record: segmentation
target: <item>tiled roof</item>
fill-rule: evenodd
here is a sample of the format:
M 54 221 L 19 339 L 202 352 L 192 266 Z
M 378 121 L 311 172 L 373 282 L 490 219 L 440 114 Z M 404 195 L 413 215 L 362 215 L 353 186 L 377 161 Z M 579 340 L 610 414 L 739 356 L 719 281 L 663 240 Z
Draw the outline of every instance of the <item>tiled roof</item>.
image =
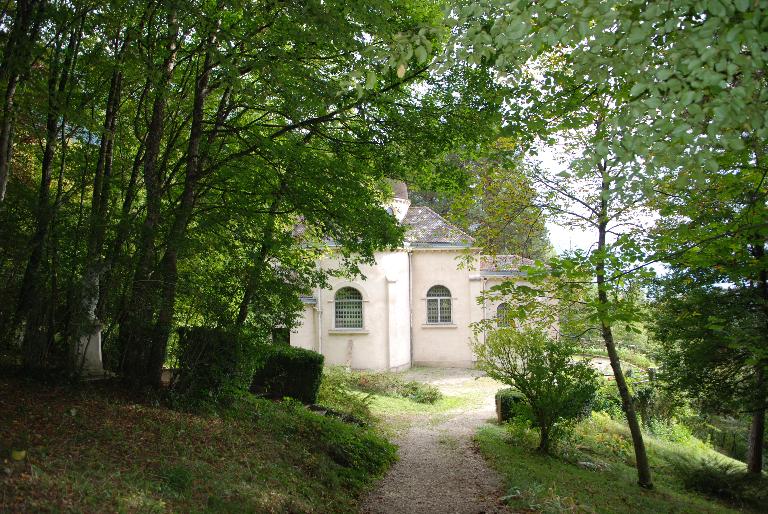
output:
M 406 226 L 405 241 L 416 246 L 468 246 L 473 242 L 473 238 L 457 227 L 449 223 L 443 218 L 428 207 L 410 206 L 402 223 Z
M 534 264 L 534 260 L 525 258 L 515 255 L 483 255 L 479 257 L 478 267 L 481 272 L 502 272 L 515 271 L 519 270 L 520 266 L 529 266 Z

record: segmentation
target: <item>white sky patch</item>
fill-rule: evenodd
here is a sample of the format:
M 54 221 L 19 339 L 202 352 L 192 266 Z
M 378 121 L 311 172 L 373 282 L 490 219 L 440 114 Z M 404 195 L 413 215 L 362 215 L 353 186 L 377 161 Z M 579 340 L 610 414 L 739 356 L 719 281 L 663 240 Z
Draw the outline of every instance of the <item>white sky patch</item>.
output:
M 590 231 L 560 223 L 555 220 L 547 219 L 546 226 L 549 232 L 550 241 L 558 255 L 568 250 L 579 249 L 587 250 L 597 242 L 597 231 Z M 538 155 L 531 160 L 538 163 L 540 167 L 551 175 L 555 175 L 567 169 L 567 165 L 561 160 L 566 151 L 562 148 L 547 146 L 541 146 L 538 150 Z

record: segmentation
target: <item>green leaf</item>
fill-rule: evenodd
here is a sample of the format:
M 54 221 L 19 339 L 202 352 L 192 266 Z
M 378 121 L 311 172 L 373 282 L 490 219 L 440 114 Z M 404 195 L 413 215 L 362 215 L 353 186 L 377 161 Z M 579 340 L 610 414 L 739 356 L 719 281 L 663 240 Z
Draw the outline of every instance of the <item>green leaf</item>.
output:
M 422 63 L 427 60 L 427 51 L 425 47 L 423 46 L 417 46 L 414 51 L 418 62 Z
M 375 88 L 378 78 L 377 80 L 377 75 L 375 71 L 371 70 L 370 69 L 367 73 L 366 78 L 365 89 L 371 90 L 371 89 Z
M 630 92 L 630 96 L 633 97 L 637 97 L 647 90 L 647 88 L 646 84 L 641 83 L 637 83 L 631 88 Z

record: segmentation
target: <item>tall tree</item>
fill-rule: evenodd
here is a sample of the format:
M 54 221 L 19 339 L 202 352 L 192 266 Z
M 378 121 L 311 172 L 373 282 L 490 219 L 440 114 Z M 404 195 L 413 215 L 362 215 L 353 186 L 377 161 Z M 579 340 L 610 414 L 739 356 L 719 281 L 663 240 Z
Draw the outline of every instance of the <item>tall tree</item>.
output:
M 0 297 L 15 299 L 28 332 L 45 336 L 46 345 L 62 350 L 98 321 L 102 323 L 106 364 L 138 385 L 157 385 L 171 333 L 180 324 L 246 324 L 266 335 L 274 325 L 290 326 L 301 307 L 297 294 L 325 281 L 314 263 L 332 240 L 344 263 L 335 273 L 353 273 L 379 249 L 397 244 L 403 232 L 382 208 L 381 180 L 430 173 L 452 148 L 485 141 L 498 119 L 499 103 L 488 67 L 465 65 L 438 71 L 439 51 L 447 36 L 438 6 L 409 0 L 377 0 L 373 5 L 324 0 L 256 3 L 192 2 L 182 8 L 176 2 L 123 0 L 95 9 L 60 2 L 41 12 L 40 35 L 31 49 L 51 81 L 33 73 L 15 98 L 17 145 L 11 182 L 18 195 L 6 199 L 0 212 Z M 2 324 L 11 326 L 9 309 L 0 301 Z M 14 241 L 34 242 L 23 256 Z M 37 357 L 29 352 L 29 365 L 46 365 Z M 31 169 L 43 177 L 33 185 Z
M 552 109 L 540 99 L 545 98 L 564 108 L 555 122 L 567 121 L 567 115 L 577 109 L 585 96 L 607 92 L 612 103 L 624 106 L 610 118 L 611 136 L 601 142 L 602 153 L 625 163 L 638 163 L 644 178 L 637 183 L 650 199 L 657 176 L 668 184 L 705 184 L 721 171 L 738 179 L 756 170 L 764 175 L 763 151 L 768 133 L 768 119 L 764 116 L 768 102 L 765 72 L 768 50 L 763 36 L 768 28 L 768 3 L 742 0 L 733 2 L 680 0 L 666 3 L 587 0 L 580 2 L 507 2 L 484 0 L 452 12 L 453 22 L 464 28 L 456 41 L 463 57 L 474 62 L 493 62 L 499 69 L 500 75 L 524 97 L 546 109 L 525 109 L 526 115 L 509 117 L 511 127 L 540 130 L 553 122 Z M 753 283 L 763 284 L 765 239 L 761 224 L 752 226 L 752 241 L 741 248 L 751 248 L 760 264 L 750 270 Z M 718 224 L 713 218 L 707 234 L 686 234 L 697 239 L 681 241 L 687 254 L 713 238 L 727 240 L 728 232 L 714 233 Z M 656 261 L 675 260 L 682 252 L 666 248 L 666 252 L 652 255 L 636 266 L 642 267 Z M 748 147 L 755 153 L 734 167 L 726 156 L 741 152 Z M 564 81 L 545 71 L 553 64 L 564 63 Z M 756 421 L 755 432 L 764 430 L 762 422 Z
M 670 269 L 669 277 L 658 284 L 657 293 L 663 307 L 668 305 L 670 312 L 661 315 L 671 323 L 669 328 L 658 327 L 657 331 L 666 344 L 668 360 L 685 350 L 676 346 L 688 342 L 692 353 L 714 345 L 720 351 L 699 353 L 699 359 L 686 359 L 669 367 L 699 377 L 702 370 L 711 370 L 713 378 L 722 376 L 719 370 L 739 364 L 745 367 L 731 378 L 744 381 L 742 386 L 729 387 L 729 380 L 720 380 L 726 398 L 737 398 L 752 416 L 747 461 L 749 472 L 758 474 L 762 471 L 768 385 L 765 380 L 768 363 L 768 259 L 765 254 L 768 243 L 767 168 L 763 158 L 765 145 L 754 133 L 743 132 L 744 148 L 739 151 L 722 152 L 718 159 L 721 170 L 709 173 L 703 181 L 695 177 L 696 170 L 684 169 L 679 172 L 675 181 L 660 180 L 657 186 L 660 217 L 654 232 L 654 242 L 657 255 L 665 260 Z M 671 382 L 687 390 L 700 390 L 712 380 L 703 380 L 700 386 L 680 378 Z M 689 325 L 696 320 L 707 321 L 697 328 Z
M 46 0 L 19 0 L 9 4 L 12 8 L 3 13 L 10 21 L 6 39 L 3 43 L 3 55 L 0 64 L 0 88 L 4 90 L 2 109 L 0 116 L 0 204 L 5 200 L 13 143 L 13 128 L 14 124 L 16 91 L 30 71 L 30 67 L 35 56 L 38 38 L 43 20 L 43 13 L 46 8 Z

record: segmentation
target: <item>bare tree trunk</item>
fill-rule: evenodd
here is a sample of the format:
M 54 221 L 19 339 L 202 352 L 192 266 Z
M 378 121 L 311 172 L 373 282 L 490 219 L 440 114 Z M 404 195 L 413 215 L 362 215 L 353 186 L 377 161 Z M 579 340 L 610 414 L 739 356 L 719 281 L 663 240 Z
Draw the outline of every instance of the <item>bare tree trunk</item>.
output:
M 70 332 L 76 346 L 83 334 L 90 334 L 98 325 L 97 310 L 100 298 L 101 280 L 105 270 L 104 261 L 102 256 L 106 229 L 113 160 L 114 142 L 117 118 L 122 90 L 122 74 L 120 57 L 112 74 L 107 100 L 98 156 L 93 181 L 86 256 L 83 274 L 80 283 L 80 294 L 75 296 L 79 299 L 71 310 L 75 312 L 73 327 Z M 79 374 L 83 366 L 74 358 L 69 361 L 74 365 L 73 372 Z M 122 46 L 124 51 L 128 41 Z
M 537 451 L 543 453 L 549 453 L 550 445 L 550 437 L 549 428 L 543 426 L 540 430 L 540 440 L 538 448 L 537 446 Z
M 213 66 L 213 49 L 215 45 L 221 21 L 218 21 L 209 36 L 202 68 L 196 80 L 190 135 L 188 143 L 184 187 L 180 201 L 180 205 L 168 236 L 165 252 L 159 266 L 159 272 L 162 279 L 163 289 L 156 330 L 154 336 L 150 368 L 155 375 L 154 384 L 159 387 L 162 368 L 166 356 L 168 339 L 172 327 L 175 310 L 176 289 L 178 282 L 178 256 L 185 239 L 188 226 L 192 215 L 200 181 L 203 175 L 203 153 L 201 149 L 204 133 L 204 105 L 210 93 L 209 83 Z M 212 143 L 229 103 L 229 88 L 221 98 L 214 125 L 206 142 L 209 147 Z
M 46 4 L 45 0 L 17 0 L 16 5 L 16 10 L 0 68 L 0 83 L 5 85 L 2 109 L 0 116 L 0 204 L 5 200 L 12 149 L 12 141 L 15 94 L 23 76 L 31 63 L 32 49 L 37 39 L 41 16 Z
M 626 382 L 616 348 L 610 324 L 601 318 L 601 331 L 615 379 L 622 401 L 622 406 L 626 416 L 632 438 L 638 475 L 638 482 L 641 487 L 649 489 L 653 487 L 650 469 L 641 429 L 634 406 L 634 402 Z M 601 306 L 607 307 L 609 303 L 605 278 L 605 262 L 606 240 L 608 221 L 608 200 L 610 192 L 610 182 L 604 160 L 599 166 L 602 180 L 598 230 L 599 234 L 597 253 L 596 275 L 598 292 L 598 301 Z

